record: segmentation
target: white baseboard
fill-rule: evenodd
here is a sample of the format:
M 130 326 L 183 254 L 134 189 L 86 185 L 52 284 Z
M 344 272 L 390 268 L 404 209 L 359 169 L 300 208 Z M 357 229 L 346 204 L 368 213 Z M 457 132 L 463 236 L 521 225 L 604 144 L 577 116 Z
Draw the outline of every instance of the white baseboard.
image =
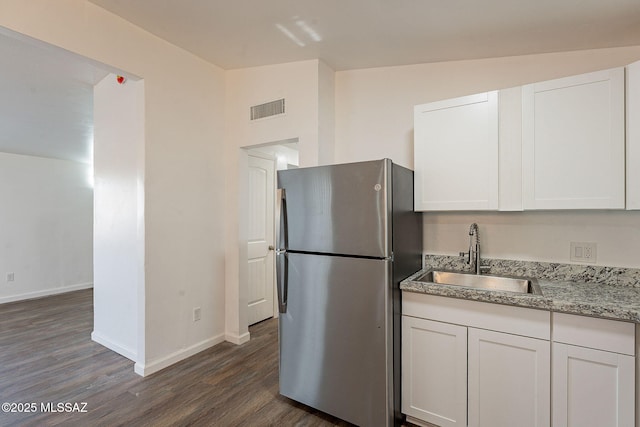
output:
M 0 304 L 31 299 L 39 298 L 49 296 L 85 289 L 93 288 L 93 283 L 82 283 L 80 284 L 70 285 L 62 287 L 46 289 L 42 290 L 7 296 L 3 297 L 0 297 Z
M 250 334 L 251 333 L 247 332 L 241 335 L 240 335 L 228 333 L 225 334 L 225 341 L 230 342 L 237 345 L 241 345 L 249 341 L 250 339 Z
M 129 348 L 116 343 L 98 332 L 94 331 L 91 334 L 91 339 L 95 342 L 135 362 L 137 357 L 137 352 Z
M 224 341 L 225 337 L 224 333 L 219 335 L 196 344 L 168 355 L 154 360 L 147 363 L 136 362 L 134 366 L 134 371 L 139 375 L 144 377 L 159 371 L 171 365 L 194 355 Z

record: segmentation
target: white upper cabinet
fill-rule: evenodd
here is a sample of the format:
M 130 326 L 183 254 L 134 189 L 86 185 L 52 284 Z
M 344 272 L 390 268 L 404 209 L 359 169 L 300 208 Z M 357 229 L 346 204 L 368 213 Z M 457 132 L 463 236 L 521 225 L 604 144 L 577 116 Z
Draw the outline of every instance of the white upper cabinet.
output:
M 484 93 L 415 106 L 414 113 L 415 210 L 498 210 L 498 91 Z
M 627 192 L 626 205 L 627 209 L 640 209 L 640 61 L 627 66 L 627 88 L 626 95 L 627 121 L 626 150 Z
M 414 108 L 415 209 L 419 211 L 484 210 L 513 211 L 555 209 L 625 209 L 640 209 L 640 61 L 627 67 L 626 83 L 624 68 L 606 70 L 420 105 Z M 625 142 L 625 112 L 626 116 L 626 147 Z
M 523 86 L 522 139 L 523 201 L 525 209 L 619 209 L 625 207 L 625 91 L 624 68 L 618 68 Z

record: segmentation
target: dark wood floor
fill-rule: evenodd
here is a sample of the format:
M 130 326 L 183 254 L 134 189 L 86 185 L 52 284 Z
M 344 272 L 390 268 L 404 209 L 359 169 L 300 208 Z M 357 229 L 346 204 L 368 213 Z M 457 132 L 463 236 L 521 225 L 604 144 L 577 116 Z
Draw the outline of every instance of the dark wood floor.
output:
M 157 373 L 143 378 L 134 373 L 131 361 L 91 341 L 90 336 L 93 327 L 92 290 L 85 290 L 34 300 L 0 305 L 0 403 L 36 404 L 37 410 L 31 413 L 8 413 L 0 411 L 0 426 L 276 426 L 330 426 L 347 424 L 278 395 L 277 322 L 272 319 L 250 327 L 251 341 L 241 346 L 223 343 Z M 86 413 L 42 413 L 40 404 L 86 403 Z

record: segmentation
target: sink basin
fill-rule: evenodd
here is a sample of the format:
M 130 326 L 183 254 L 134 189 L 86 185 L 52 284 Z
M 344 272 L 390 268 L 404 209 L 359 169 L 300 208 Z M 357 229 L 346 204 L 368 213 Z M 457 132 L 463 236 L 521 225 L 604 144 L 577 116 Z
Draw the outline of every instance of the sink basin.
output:
M 468 273 L 432 270 L 415 279 L 416 281 L 440 284 L 453 285 L 482 289 L 543 295 L 536 279 L 526 278 L 518 278 L 484 275 L 479 275 Z

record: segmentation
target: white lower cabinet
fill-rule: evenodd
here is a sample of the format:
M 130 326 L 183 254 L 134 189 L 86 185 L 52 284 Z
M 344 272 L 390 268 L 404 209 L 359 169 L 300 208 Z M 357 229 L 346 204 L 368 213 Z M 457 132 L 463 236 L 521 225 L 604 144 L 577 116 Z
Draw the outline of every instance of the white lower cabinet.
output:
M 408 292 L 403 292 L 402 339 L 402 411 L 412 423 L 426 426 L 517 427 L 637 427 L 635 411 L 636 399 L 636 327 L 634 323 L 530 309 Z
M 402 329 L 403 340 L 402 365 L 402 410 L 415 424 L 420 424 L 419 420 L 426 421 L 442 427 L 466 426 L 467 416 L 467 327 L 411 317 L 403 316 Z
M 550 341 L 479 329 L 468 328 L 468 426 L 473 427 L 529 427 L 549 426 L 550 412 Z
M 550 312 L 413 293 L 404 293 L 402 324 L 402 412 L 407 415 L 407 420 L 417 425 L 499 427 L 529 426 L 548 427 L 550 423 Z
M 554 314 L 553 370 L 552 389 L 553 403 L 553 427 L 626 427 L 635 425 L 635 326 L 630 323 L 562 314 Z

